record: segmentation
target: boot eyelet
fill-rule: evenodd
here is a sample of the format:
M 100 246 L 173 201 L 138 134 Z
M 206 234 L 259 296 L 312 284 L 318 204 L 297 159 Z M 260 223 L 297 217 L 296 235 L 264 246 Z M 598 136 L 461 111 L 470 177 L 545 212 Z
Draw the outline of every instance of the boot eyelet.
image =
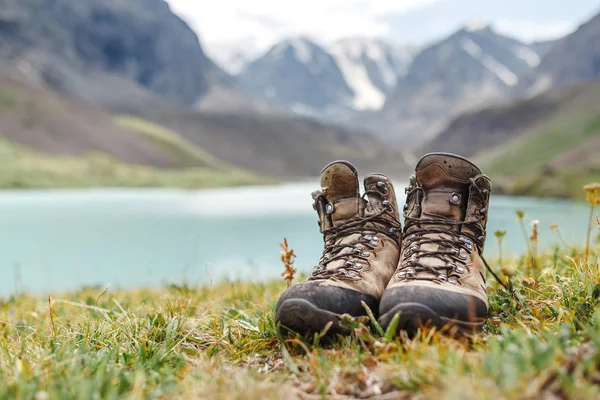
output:
M 455 272 L 459 274 L 463 274 L 465 271 L 464 267 L 458 266 L 455 268 Z
M 450 199 L 450 203 L 457 206 L 461 204 L 462 198 L 461 194 L 459 193 L 454 192 L 453 194 L 452 192 Z
M 364 240 L 369 241 L 373 240 L 373 236 L 369 235 L 365 235 L 364 237 L 363 235 Z
M 331 214 L 333 213 L 335 209 L 333 204 L 332 203 L 328 203 L 325 208 L 326 214 L 330 215 Z
M 387 194 L 388 192 L 388 190 L 386 184 L 383 182 L 378 182 L 377 185 L 378 189 L 384 194 Z
M 388 232 L 391 236 L 395 237 L 399 237 L 400 235 L 400 230 L 396 228 L 389 228 Z
M 448 283 L 455 285 L 459 284 L 458 283 L 457 279 L 455 277 L 452 277 L 448 278 Z
M 352 261 L 346 261 L 345 264 L 345 266 L 351 268 L 355 266 L 355 263 Z
M 362 250 L 359 248 L 353 248 L 352 253 L 352 254 L 357 255 L 361 254 Z
M 439 274 L 436 278 L 438 280 L 442 282 L 446 282 L 448 281 L 448 277 L 447 276 L 443 274 Z
M 399 278 L 397 279 L 402 279 L 406 277 L 406 272 L 402 271 L 403 272 L 399 272 L 397 276 Z
M 371 256 L 371 252 L 365 251 L 362 253 L 362 257 L 367 258 Z
M 460 240 L 460 241 L 464 243 L 465 247 L 470 251 L 474 250 L 473 249 L 473 242 L 469 239 L 465 237 L 461 237 Z
M 414 277 L 416 274 L 416 272 L 414 268 L 408 268 L 406 271 L 406 276 L 409 277 Z
M 354 269 L 355 269 L 359 270 L 363 268 L 363 265 L 360 263 L 355 263 L 354 265 Z
M 393 207 L 390 201 L 386 200 L 385 199 L 382 203 L 382 204 L 388 211 L 392 211 L 393 209 Z

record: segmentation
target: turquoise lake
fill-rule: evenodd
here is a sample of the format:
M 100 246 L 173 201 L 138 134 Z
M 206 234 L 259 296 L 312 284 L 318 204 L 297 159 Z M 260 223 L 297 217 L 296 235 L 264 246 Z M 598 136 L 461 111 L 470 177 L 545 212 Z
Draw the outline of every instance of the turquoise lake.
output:
M 315 181 L 271 186 L 234 188 L 191 191 L 173 190 L 120 190 L 0 191 L 0 266 L 4 273 L 0 285 L 0 296 L 8 296 L 16 292 L 47 294 L 72 290 L 85 286 L 105 287 L 110 283 L 114 288 L 161 287 L 169 283 L 196 285 L 227 279 L 246 279 L 257 280 L 279 278 L 282 269 L 279 244 L 285 236 L 297 255 L 296 265 L 300 271 L 308 272 L 321 253 L 322 245 L 310 194 L 317 187 Z M 525 241 L 516 219 L 515 210 L 526 211 L 527 230 L 532 219 L 540 220 L 540 246 L 547 247 L 557 245 L 558 239 L 549 226 L 555 222 L 567 241 L 581 244 L 585 238 L 589 209 L 587 204 L 567 201 L 501 196 L 492 196 L 486 253 L 489 258 L 497 256 L 498 246 L 493 233 L 497 230 L 507 230 L 504 247 L 505 254 L 524 253 Z

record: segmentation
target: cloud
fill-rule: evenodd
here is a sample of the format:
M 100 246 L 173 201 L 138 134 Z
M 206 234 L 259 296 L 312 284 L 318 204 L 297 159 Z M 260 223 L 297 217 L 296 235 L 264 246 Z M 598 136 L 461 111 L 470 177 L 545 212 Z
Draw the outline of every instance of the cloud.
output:
M 195 29 L 210 52 L 218 58 L 224 58 L 223 53 L 229 53 L 234 48 L 249 54 L 264 50 L 285 36 L 304 34 L 325 44 L 344 37 L 353 36 L 366 36 L 375 37 L 384 36 L 390 32 L 389 22 L 385 22 L 382 17 L 391 13 L 403 13 L 441 0 L 309 0 L 295 1 L 273 0 L 167 0 L 174 12 L 180 15 Z
M 536 40 L 548 40 L 560 38 L 572 32 L 577 28 L 577 24 L 572 21 L 564 21 L 560 20 L 548 21 L 520 20 L 515 20 L 502 19 L 492 22 L 497 31 L 520 39 L 524 41 L 529 42 Z

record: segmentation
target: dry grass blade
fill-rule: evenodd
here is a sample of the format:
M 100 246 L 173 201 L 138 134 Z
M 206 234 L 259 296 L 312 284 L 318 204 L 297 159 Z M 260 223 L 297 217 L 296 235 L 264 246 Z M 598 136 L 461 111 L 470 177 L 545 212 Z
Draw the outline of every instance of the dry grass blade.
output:
M 52 307 L 52 300 L 50 295 L 48 295 L 48 305 L 51 323 L 52 330 L 53 334 L 53 337 L 56 337 L 56 330 L 54 318 L 54 315 Z
M 284 238 L 282 243 L 280 244 L 282 251 L 281 255 L 281 259 L 284 265 L 285 269 L 282 275 L 283 279 L 287 282 L 288 287 L 290 286 L 295 277 L 297 270 L 293 266 L 294 261 L 296 256 L 293 250 L 288 248 L 289 246 L 286 238 Z

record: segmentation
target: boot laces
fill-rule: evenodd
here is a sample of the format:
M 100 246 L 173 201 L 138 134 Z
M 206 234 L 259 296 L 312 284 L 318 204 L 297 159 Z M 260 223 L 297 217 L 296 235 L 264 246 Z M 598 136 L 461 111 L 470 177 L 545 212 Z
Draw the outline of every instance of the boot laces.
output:
M 327 238 L 322 256 L 318 264 L 313 270 L 310 279 L 327 279 L 335 277 L 346 278 L 353 278 L 359 275 L 359 271 L 363 268 L 366 259 L 376 252 L 380 242 L 379 235 L 383 235 L 397 240 L 401 231 L 401 225 L 392 214 L 394 208 L 389 201 L 383 199 L 382 204 L 384 209 L 372 215 L 355 217 L 338 226 L 323 230 L 324 237 Z M 374 190 L 368 190 L 361 196 L 362 202 L 367 202 L 366 198 L 370 195 L 382 197 L 381 192 Z M 345 260 L 344 264 L 335 268 L 327 268 L 327 264 L 337 260 Z M 356 239 L 344 243 L 340 243 L 343 239 L 356 234 Z M 391 219 L 382 219 L 385 214 L 391 215 Z M 351 249 L 351 252 L 343 252 L 344 249 Z M 365 226 L 371 221 L 371 226 Z
M 478 252 L 482 248 L 485 240 L 483 232 L 476 238 L 470 233 L 449 229 L 440 228 L 439 226 L 468 226 L 475 227 L 474 232 L 482 229 L 476 225 L 484 220 L 486 210 L 482 209 L 477 217 L 468 221 L 459 221 L 442 218 L 416 218 L 408 216 L 408 210 L 403 214 L 406 221 L 405 236 L 403 241 L 404 255 L 397 277 L 401 279 L 410 279 L 427 280 L 460 284 L 461 275 L 469 271 L 466 263 L 471 252 L 478 246 Z M 437 258 L 443 264 L 434 266 L 420 261 L 424 258 Z M 483 198 L 484 193 L 477 185 L 475 180 L 471 178 L 471 183 L 477 190 Z M 423 248 L 426 244 L 437 245 L 437 250 L 427 250 Z M 409 191 L 409 195 L 417 191 L 424 192 L 420 186 L 417 185 Z M 424 272 L 431 275 L 423 275 Z

